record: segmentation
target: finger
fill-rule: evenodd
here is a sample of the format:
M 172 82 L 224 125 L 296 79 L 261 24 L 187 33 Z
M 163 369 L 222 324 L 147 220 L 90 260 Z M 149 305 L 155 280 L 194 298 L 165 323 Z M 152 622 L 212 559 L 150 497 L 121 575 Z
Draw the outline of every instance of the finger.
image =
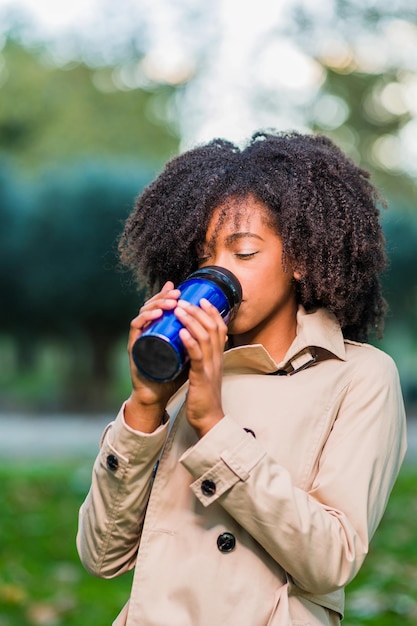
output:
M 180 300 L 176 309 L 175 314 L 179 319 L 185 328 L 190 332 L 193 337 L 199 341 L 207 341 L 211 335 L 217 332 L 217 324 L 207 313 L 203 312 L 199 307 Z
M 163 309 L 157 309 L 157 308 L 142 312 L 130 322 L 130 329 L 128 337 L 127 347 L 129 354 L 131 351 L 131 349 L 134 343 L 141 335 L 143 331 L 148 324 L 161 317 L 163 313 Z
M 210 309 L 210 314 L 199 307 L 180 301 L 178 306 L 175 311 L 176 316 L 190 335 L 184 334 L 184 345 L 191 359 L 197 360 L 202 359 L 208 362 L 214 358 L 217 361 L 221 361 L 224 348 L 226 332 L 227 328 L 216 308 L 215 313 Z
M 156 319 L 160 317 L 163 313 L 163 308 L 151 308 L 147 310 L 142 308 L 140 312 L 131 322 L 131 328 L 138 330 L 142 329 L 147 323 Z
M 225 334 L 227 331 L 227 327 L 217 308 L 212 305 L 208 300 L 204 299 L 200 300 L 200 306 L 196 306 L 180 299 L 178 303 L 176 314 L 183 315 L 189 315 L 191 319 L 186 322 L 192 324 L 193 324 L 192 320 L 194 320 L 208 332 L 218 334 Z
M 195 368 L 197 367 L 203 369 L 203 353 L 201 349 L 198 341 L 193 337 L 188 329 L 184 327 L 180 329 L 179 334 L 184 346 L 191 361 L 192 367 Z
M 163 286 L 161 290 L 161 293 L 164 293 L 174 290 L 174 283 L 171 281 L 167 281 Z
M 139 338 L 144 329 L 152 322 L 161 317 L 165 311 L 174 309 L 177 305 L 178 298 L 180 297 L 180 290 L 175 289 L 172 281 L 167 281 L 159 292 L 146 301 L 140 309 L 138 315 L 131 321 L 130 330 L 128 341 L 128 351 L 130 349 L 135 340 Z
M 190 308 L 185 307 L 185 310 L 190 312 L 199 321 L 209 334 L 211 338 L 212 347 L 220 353 L 223 353 L 225 344 L 227 340 L 227 327 L 217 308 L 204 298 L 200 302 L 200 307 Z
M 200 302 L 200 308 L 204 311 L 213 319 L 217 326 L 219 339 L 223 348 L 225 342 L 227 339 L 227 326 L 223 318 L 220 314 L 217 308 L 206 299 L 202 298 Z
M 178 300 L 181 294 L 180 290 L 174 287 L 173 281 L 167 281 L 163 286 L 161 290 L 145 302 L 144 306 L 155 302 L 156 301 L 167 299 L 171 299 Z

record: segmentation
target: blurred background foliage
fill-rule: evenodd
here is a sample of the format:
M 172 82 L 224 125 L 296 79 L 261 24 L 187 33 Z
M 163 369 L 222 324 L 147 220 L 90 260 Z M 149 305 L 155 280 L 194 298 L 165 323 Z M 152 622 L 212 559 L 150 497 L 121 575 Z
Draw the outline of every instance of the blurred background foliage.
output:
M 11 9 L 3 10 L 0 58 L 0 294 L 0 411 L 113 411 L 128 389 L 128 375 L 124 349 L 128 324 L 143 301 L 144 293 L 138 293 L 118 266 L 116 246 L 123 223 L 137 195 L 172 155 L 205 137 L 202 130 L 217 115 L 215 106 L 228 110 L 226 90 L 215 90 L 214 70 L 231 63 L 225 49 L 239 25 L 221 26 L 218 15 L 222 2 L 214 3 L 218 13 L 181 1 L 175 24 L 183 55 L 157 55 L 143 14 L 133 8 L 149 9 L 145 0 L 136 4 L 126 0 L 126 10 L 133 11 L 120 33 L 112 4 L 103 0 L 103 10 L 91 39 L 72 36 L 60 50 L 56 41 L 36 35 L 28 17 Z M 390 308 L 384 341 L 377 344 L 394 356 L 398 364 L 408 407 L 417 402 L 417 283 L 414 272 L 417 267 L 416 153 L 413 138 L 417 138 L 417 14 L 406 2 L 361 4 L 353 0 L 330 0 L 326 12 L 303 2 L 291 2 L 285 18 L 273 21 L 250 49 L 253 62 L 230 73 L 229 82 L 240 98 L 241 108 L 252 114 L 242 125 L 242 136 L 264 126 L 285 127 L 283 113 L 293 112 L 286 126 L 326 133 L 367 170 L 388 200 L 389 210 L 382 213 L 390 261 L 384 280 Z M 247 75 L 249 85 L 234 84 L 237 70 Z M 282 58 L 282 41 L 294 45 L 287 58 Z M 290 70 L 286 83 L 277 78 L 282 69 Z M 246 49 L 243 36 L 234 54 Z M 230 108 L 239 125 L 239 112 Z M 306 75 L 303 90 L 297 82 Z
M 0 91 L 0 284 L 3 304 L 0 310 L 0 410 L 50 411 L 86 409 L 92 411 L 112 407 L 112 390 L 117 387 L 117 373 L 114 368 L 121 339 L 125 337 L 129 321 L 144 299 L 118 267 L 117 239 L 136 196 L 155 175 L 165 160 L 178 151 L 179 139 L 175 130 L 164 118 L 163 111 L 173 91 L 169 85 L 154 86 L 150 89 L 117 89 L 111 79 L 113 67 L 92 68 L 81 62 L 67 62 L 63 68 L 53 64 L 44 45 L 27 46 L 13 29 L 6 36 L 0 58 L 1 73 L 5 74 Z
M 77 512 L 89 487 L 91 462 L 77 460 L 77 465 L 66 463 L 23 464 L 13 468 L 0 467 L 1 484 L 0 501 L 2 513 L 0 528 L 0 557 L 8 566 L 0 572 L 0 625 L 5 626 L 82 626 L 89 624 L 108 626 L 128 600 L 132 578 L 131 572 L 112 580 L 96 579 L 83 570 L 76 552 L 74 539 L 77 531 Z M 415 493 L 417 471 L 415 465 L 405 467 L 394 489 L 389 508 L 374 539 L 370 553 L 358 576 L 347 588 L 346 613 L 342 626 L 415 626 L 417 617 L 416 579 L 417 565 L 417 545 L 415 539 L 415 516 L 417 512 Z
M 33 0 L 32 6 L 45 6 L 45 17 L 82 5 L 70 30 L 42 27 L 17 0 L 0 0 L 0 415 L 2 430 L 21 413 L 33 415 L 34 431 L 45 416 L 101 414 L 96 423 L 114 414 L 130 390 L 126 346 L 128 326 L 144 298 L 117 264 L 117 239 L 135 198 L 169 158 L 196 143 L 219 135 L 239 142 L 259 128 L 311 130 L 327 134 L 358 163 L 369 170 L 390 206 L 382 212 L 390 263 L 383 280 L 390 307 L 384 340 L 375 344 L 389 352 L 398 364 L 409 416 L 417 414 L 417 10 L 409 0 L 294 0 L 246 2 L 227 0 L 198 3 L 188 0 L 86 0 L 61 3 Z M 95 449 L 88 460 L 80 448 L 77 458 L 61 458 L 59 445 L 54 454 L 17 459 L 15 450 L 3 450 L 7 457 L 1 468 L 0 579 L 0 626 L 64 626 L 109 623 L 129 596 L 130 574 L 113 581 L 95 580 L 82 569 L 75 547 L 77 511 L 87 492 Z M 365 565 L 347 592 L 346 626 L 411 626 L 417 619 L 416 583 L 415 498 L 416 464 L 404 467 Z

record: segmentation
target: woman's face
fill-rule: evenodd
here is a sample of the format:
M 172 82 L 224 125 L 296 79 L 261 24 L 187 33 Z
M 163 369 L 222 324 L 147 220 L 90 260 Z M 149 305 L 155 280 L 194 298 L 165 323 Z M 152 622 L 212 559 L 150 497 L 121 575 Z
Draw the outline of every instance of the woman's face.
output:
M 288 266 L 285 270 L 282 261 L 282 240 L 273 225 L 267 207 L 252 195 L 242 199 L 228 199 L 225 213 L 223 206 L 217 208 L 213 213 L 207 230 L 205 242 L 198 252 L 199 266 L 216 265 L 223 267 L 235 274 L 242 286 L 243 295 L 241 305 L 236 316 L 229 325 L 229 334 L 234 336 L 234 345 L 254 343 L 262 343 L 275 358 L 283 356 L 277 354 L 276 343 L 285 344 L 287 349 L 295 335 L 297 303 L 294 277 L 298 278 L 298 274 Z

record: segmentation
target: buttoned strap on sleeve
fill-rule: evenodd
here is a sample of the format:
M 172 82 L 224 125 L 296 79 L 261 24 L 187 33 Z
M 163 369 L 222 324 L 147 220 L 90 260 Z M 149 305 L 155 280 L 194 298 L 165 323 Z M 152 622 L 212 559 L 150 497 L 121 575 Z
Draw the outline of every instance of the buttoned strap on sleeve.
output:
M 209 505 L 239 481 L 246 481 L 249 477 L 251 471 L 265 455 L 265 451 L 256 440 L 229 417 L 225 416 L 221 421 L 194 446 L 185 452 L 179 460 L 196 479 L 191 486 L 194 493 L 204 506 Z

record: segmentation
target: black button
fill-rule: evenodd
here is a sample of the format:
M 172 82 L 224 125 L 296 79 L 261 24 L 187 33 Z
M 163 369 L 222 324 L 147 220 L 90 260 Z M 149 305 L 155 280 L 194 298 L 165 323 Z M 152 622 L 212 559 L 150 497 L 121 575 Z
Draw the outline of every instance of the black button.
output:
M 217 543 L 218 549 L 222 552 L 226 553 L 230 552 L 234 550 L 236 544 L 236 540 L 233 534 L 228 532 L 225 532 L 218 536 Z
M 247 428 L 244 428 L 245 431 L 250 434 L 255 438 L 256 438 L 255 432 L 251 429 Z
M 205 479 L 202 483 L 201 486 L 201 490 L 204 495 L 209 496 L 213 496 L 216 491 L 216 485 L 213 481 L 209 479 Z
M 116 471 L 118 467 L 119 464 L 118 459 L 115 455 L 111 454 L 110 453 L 107 457 L 106 462 L 108 469 L 112 471 Z

